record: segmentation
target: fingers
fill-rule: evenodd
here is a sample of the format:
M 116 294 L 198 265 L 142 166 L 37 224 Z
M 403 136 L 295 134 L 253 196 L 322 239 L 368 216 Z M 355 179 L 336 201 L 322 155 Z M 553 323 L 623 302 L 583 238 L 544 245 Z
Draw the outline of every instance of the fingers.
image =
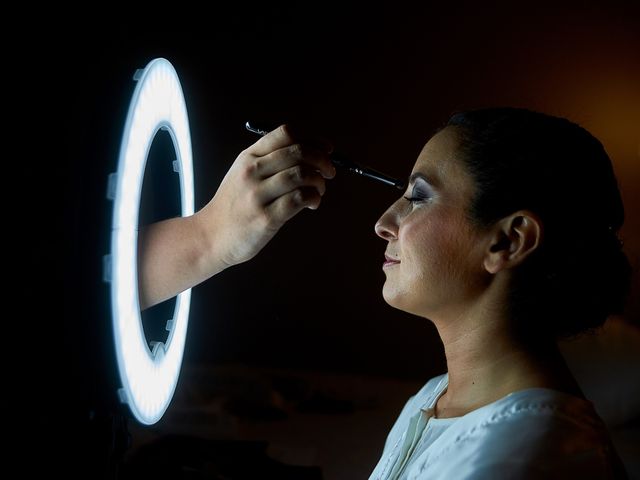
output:
M 311 188 L 315 189 L 319 196 L 323 196 L 326 190 L 325 180 L 321 174 L 312 167 L 304 164 L 297 164 L 282 171 L 262 181 L 259 189 L 256 193 L 261 203 L 268 204 L 280 197 L 299 189 L 304 189 Z
M 305 208 L 317 209 L 326 188 L 325 179 L 334 178 L 336 171 L 328 155 L 332 147 L 328 142 L 308 137 L 303 140 L 301 135 L 292 133 L 290 127 L 283 125 L 263 137 L 244 152 L 242 163 L 245 177 L 253 187 L 254 198 L 261 207 L 270 226 L 276 229 Z
M 259 178 L 264 179 L 297 165 L 305 165 L 310 167 L 317 171 L 325 178 L 334 178 L 336 171 L 327 153 L 311 147 L 307 147 L 301 144 L 294 144 L 275 151 L 265 156 L 255 159 L 255 173 Z
M 253 155 L 260 156 L 266 155 L 274 151 L 293 144 L 294 142 L 290 127 L 286 125 L 282 125 L 271 131 L 262 137 L 257 141 L 248 149 Z
M 301 134 L 293 134 L 290 127 L 282 125 L 260 139 L 245 151 L 253 157 L 251 170 L 259 179 L 264 179 L 297 164 L 305 163 L 312 166 L 326 178 L 334 178 L 336 171 L 329 157 L 332 146 L 326 141 L 316 138 L 303 138 Z
M 292 191 L 279 197 L 268 205 L 265 210 L 267 215 L 273 223 L 280 225 L 289 220 L 303 209 L 308 208 L 314 210 L 320 205 L 321 197 L 317 189 L 309 187 L 304 187 Z
M 281 148 L 297 143 L 303 143 L 324 151 L 330 154 L 333 148 L 330 142 L 324 139 L 308 135 L 294 129 L 288 125 L 284 124 L 269 132 L 252 145 L 249 149 L 251 153 L 257 156 L 263 156 Z

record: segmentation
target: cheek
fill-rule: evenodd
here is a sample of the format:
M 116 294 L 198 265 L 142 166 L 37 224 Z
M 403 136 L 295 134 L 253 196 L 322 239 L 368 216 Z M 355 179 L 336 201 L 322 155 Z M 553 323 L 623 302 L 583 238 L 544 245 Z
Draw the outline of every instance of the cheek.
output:
M 402 253 L 407 256 L 407 265 L 417 279 L 432 279 L 438 281 L 454 278 L 459 278 L 463 275 L 468 263 L 472 233 L 467 224 L 462 219 L 450 218 L 434 218 L 408 224 L 401 234 L 401 242 L 406 249 Z

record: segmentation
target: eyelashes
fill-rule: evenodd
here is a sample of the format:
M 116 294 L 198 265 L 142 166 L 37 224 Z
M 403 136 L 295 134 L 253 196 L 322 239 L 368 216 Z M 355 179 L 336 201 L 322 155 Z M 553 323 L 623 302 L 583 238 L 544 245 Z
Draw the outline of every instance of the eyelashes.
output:
M 415 204 L 424 202 L 432 198 L 432 193 L 430 189 L 426 187 L 422 186 L 414 185 L 410 196 L 404 196 L 403 198 L 409 202 Z
M 428 199 L 427 198 L 419 197 L 408 197 L 404 196 L 403 198 L 409 202 L 412 203 L 418 203 L 423 202 Z

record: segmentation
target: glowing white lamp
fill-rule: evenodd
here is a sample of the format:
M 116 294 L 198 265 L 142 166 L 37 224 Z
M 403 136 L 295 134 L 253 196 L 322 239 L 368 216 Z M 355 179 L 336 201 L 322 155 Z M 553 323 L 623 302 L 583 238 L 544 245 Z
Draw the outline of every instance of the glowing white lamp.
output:
M 183 94 L 175 69 L 167 60 L 159 58 L 152 61 L 142 70 L 135 71 L 134 78 L 137 82 L 131 101 L 126 121 L 121 145 L 117 172 L 109 176 L 108 197 L 115 202 L 111 236 L 111 253 L 105 257 L 105 279 L 111 282 L 112 319 L 117 361 L 122 387 L 119 391 L 120 400 L 128 404 L 135 418 L 144 424 L 155 424 L 167 409 L 176 387 L 182 360 L 187 329 L 191 290 L 187 290 L 177 296 L 173 319 L 168 320 L 166 328 L 169 332 L 166 344 L 152 341 L 150 349 L 145 338 L 141 318 L 138 294 L 137 246 L 139 207 L 146 160 L 154 137 L 159 130 L 165 130 L 170 134 L 177 158 L 172 165 L 180 177 L 181 209 L 183 217 L 194 213 L 194 196 L 192 154 L 187 112 Z

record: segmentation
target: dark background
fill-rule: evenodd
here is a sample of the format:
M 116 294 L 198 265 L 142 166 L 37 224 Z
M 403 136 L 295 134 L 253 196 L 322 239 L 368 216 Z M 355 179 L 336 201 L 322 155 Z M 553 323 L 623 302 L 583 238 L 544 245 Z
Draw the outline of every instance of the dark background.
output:
M 398 3 L 377 7 L 313 5 L 208 6 L 207 12 L 168 13 L 161 18 L 109 21 L 106 28 L 91 20 L 54 28 L 44 54 L 52 64 L 51 97 L 62 102 L 63 120 L 55 123 L 63 159 L 64 221 L 45 219 L 63 240 L 64 312 L 63 344 L 67 357 L 61 368 L 77 401 L 65 401 L 78 419 L 104 400 L 113 376 L 106 286 L 101 282 L 101 261 L 108 248 L 109 206 L 105 198 L 107 174 L 115 170 L 122 127 L 133 88 L 132 73 L 156 57 L 165 57 L 174 65 L 181 80 L 189 113 L 194 158 L 196 209 L 206 205 L 238 153 L 257 139 L 243 129 L 246 120 L 269 126 L 287 122 L 302 124 L 332 139 L 336 149 L 354 160 L 399 177 L 406 177 L 425 140 L 457 110 L 490 106 L 520 106 L 564 116 L 584 126 L 603 142 L 613 161 L 628 212 L 622 238 L 635 270 L 633 294 L 625 320 L 636 323 L 639 317 L 638 270 L 640 251 L 640 134 L 640 16 L 637 2 L 495 3 L 463 1 L 407 8 Z M 330 183 L 319 211 L 305 211 L 291 221 L 254 260 L 224 272 L 194 288 L 184 365 L 246 365 L 249 369 L 266 367 L 404 379 L 421 383 L 445 369 L 440 342 L 430 322 L 390 308 L 381 297 L 384 242 L 375 236 L 372 225 L 399 193 L 375 182 L 343 173 Z M 51 258 L 50 236 L 37 234 L 29 271 Z M 29 172 L 38 178 L 49 170 L 35 166 Z M 41 206 L 49 201 L 44 195 L 36 200 Z

